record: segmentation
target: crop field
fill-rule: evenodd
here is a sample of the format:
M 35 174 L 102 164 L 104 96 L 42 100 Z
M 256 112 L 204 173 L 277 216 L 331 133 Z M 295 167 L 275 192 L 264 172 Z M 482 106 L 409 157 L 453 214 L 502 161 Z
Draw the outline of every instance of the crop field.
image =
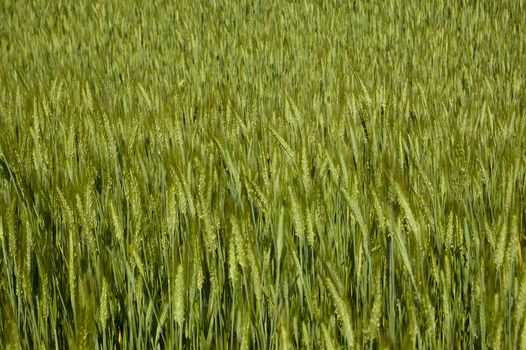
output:
M 0 5 L 0 349 L 414 349 L 526 349 L 526 3 L 522 0 L 480 1 L 385 1 L 245 0 L 175 1 L 1 0 Z

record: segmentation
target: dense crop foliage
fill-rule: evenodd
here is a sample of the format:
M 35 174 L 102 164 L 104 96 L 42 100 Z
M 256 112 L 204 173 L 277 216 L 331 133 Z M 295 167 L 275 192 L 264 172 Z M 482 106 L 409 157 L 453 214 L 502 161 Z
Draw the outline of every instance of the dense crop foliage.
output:
M 526 74 L 526 6 L 523 1 L 273 1 L 2 1 L 0 12 L 0 348 L 141 348 L 276 349 L 299 348 L 526 348 Z

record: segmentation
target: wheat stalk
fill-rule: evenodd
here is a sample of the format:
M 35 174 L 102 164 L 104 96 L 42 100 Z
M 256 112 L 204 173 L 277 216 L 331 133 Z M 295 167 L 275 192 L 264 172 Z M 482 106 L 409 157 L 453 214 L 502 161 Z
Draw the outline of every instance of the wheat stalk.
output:
M 185 316 L 185 296 L 186 290 L 185 286 L 184 271 L 183 266 L 181 263 L 178 267 L 177 272 L 175 279 L 175 284 L 174 307 L 174 319 L 181 327 L 183 323 Z
M 507 222 L 503 222 L 501 229 L 498 236 L 497 245 L 494 254 L 494 263 L 497 270 L 501 268 L 504 258 L 506 248 L 507 244 Z
M 519 347 L 521 350 L 525 350 L 526 348 L 526 322 L 523 322 L 522 330 L 521 331 L 520 336 Z
M 113 203 L 114 202 L 110 202 L 109 207 L 110 205 L 110 213 L 113 225 L 115 237 L 119 243 L 123 242 L 124 236 L 124 232 L 119 214 L 117 212 Z
M 338 317 L 342 323 L 343 333 L 347 341 L 348 348 L 353 348 L 355 339 L 351 315 L 346 301 L 342 298 L 332 280 L 328 278 L 325 278 L 325 284 L 329 291 L 333 301 Z
M 109 290 L 107 282 L 105 278 L 103 278 L 102 282 L 102 286 L 100 300 L 99 323 L 104 327 L 108 318 L 108 296 Z
M 327 349 L 335 349 L 337 348 L 333 341 L 333 340 L 330 333 L 329 332 L 326 325 L 323 323 L 322 322 L 321 328 L 324 341 L 326 350 Z
M 276 139 L 285 152 L 285 153 L 291 160 L 295 160 L 295 156 L 293 151 L 291 147 L 289 145 L 273 128 L 269 128 L 272 134 Z
M 305 229 L 304 222 L 303 214 L 300 206 L 292 189 L 289 186 L 289 194 L 291 206 L 291 212 L 292 218 L 294 225 L 295 233 L 298 237 L 303 238 Z

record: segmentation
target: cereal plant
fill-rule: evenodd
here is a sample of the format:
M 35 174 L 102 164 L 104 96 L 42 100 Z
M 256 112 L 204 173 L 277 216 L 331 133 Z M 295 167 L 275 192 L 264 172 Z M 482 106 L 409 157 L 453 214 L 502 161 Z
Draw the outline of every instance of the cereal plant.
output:
M 479 1 L 431 1 L 395 0 L 362 2 L 318 1 L 130 1 L 2 0 L 0 12 L 0 349 L 292 349 L 467 348 L 526 349 L 526 182 L 526 4 L 523 0 Z

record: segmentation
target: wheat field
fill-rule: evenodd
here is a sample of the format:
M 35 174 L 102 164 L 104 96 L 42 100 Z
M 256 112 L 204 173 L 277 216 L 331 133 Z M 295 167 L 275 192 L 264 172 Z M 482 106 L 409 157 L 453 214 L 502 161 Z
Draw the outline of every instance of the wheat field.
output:
M 478 1 L 288 1 L 282 0 L 138 1 L 2 0 L 0 4 L 0 349 L 425 349 L 526 349 L 526 5 L 524 0 Z

